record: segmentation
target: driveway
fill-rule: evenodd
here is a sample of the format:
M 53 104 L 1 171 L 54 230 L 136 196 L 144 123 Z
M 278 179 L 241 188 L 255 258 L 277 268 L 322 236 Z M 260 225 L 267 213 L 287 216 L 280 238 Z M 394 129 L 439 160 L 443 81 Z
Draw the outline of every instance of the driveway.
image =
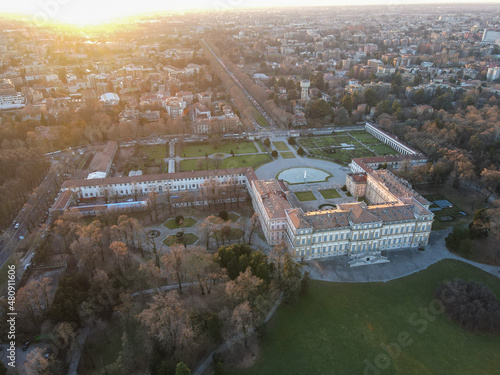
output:
M 287 168 L 293 168 L 308 167 L 321 169 L 332 174 L 334 176 L 329 178 L 326 184 L 331 185 L 339 185 L 343 186 L 345 183 L 346 176 L 350 171 L 350 169 L 335 163 L 324 160 L 307 158 L 305 157 L 298 157 L 291 159 L 283 159 L 281 158 L 265 164 L 255 170 L 256 175 L 260 179 L 275 179 L 276 174 Z
M 468 263 L 489 273 L 500 278 L 500 267 L 482 264 L 465 259 L 449 252 L 445 245 L 444 239 L 451 232 L 452 228 L 444 230 L 432 232 L 429 244 L 422 253 L 415 249 L 395 250 L 382 252 L 382 254 L 388 257 L 390 262 L 386 263 L 355 267 L 351 268 L 348 264 L 348 256 L 342 256 L 325 260 L 317 260 L 309 261 L 303 270 L 309 272 L 312 279 L 336 282 L 384 282 L 403 277 L 427 268 L 431 265 L 443 259 L 456 259 Z

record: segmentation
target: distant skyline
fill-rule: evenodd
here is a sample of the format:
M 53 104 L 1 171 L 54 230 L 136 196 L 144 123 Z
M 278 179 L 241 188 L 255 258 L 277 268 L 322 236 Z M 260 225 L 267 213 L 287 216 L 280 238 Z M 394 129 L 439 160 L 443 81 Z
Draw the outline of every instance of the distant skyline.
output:
M 482 3 L 496 4 L 495 0 L 478 1 L 470 0 L 443 0 L 439 1 L 431 0 L 415 0 L 411 1 L 397 0 L 342 0 L 338 1 L 324 0 L 199 0 L 180 1 L 164 0 L 145 0 L 132 2 L 116 0 L 19 0 L 21 1 L 1 2 L 0 7 L 0 13 L 10 13 L 21 14 L 42 21 L 53 21 L 79 25 L 87 25 L 98 24 L 112 21 L 118 18 L 156 12 L 224 9 L 278 7 L 314 6 L 344 6 L 367 5 L 382 5 L 391 6 L 436 3 L 449 4 Z

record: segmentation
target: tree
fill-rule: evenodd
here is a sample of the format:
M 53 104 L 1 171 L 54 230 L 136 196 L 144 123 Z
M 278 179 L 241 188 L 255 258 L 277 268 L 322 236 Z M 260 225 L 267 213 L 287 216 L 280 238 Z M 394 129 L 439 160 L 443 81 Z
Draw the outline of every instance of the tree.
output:
M 122 268 L 120 267 L 128 268 L 130 265 L 130 257 L 127 245 L 123 242 L 119 241 L 115 241 L 110 244 L 110 250 L 112 251 L 116 258 L 118 262 L 119 267 Z
M 368 88 L 367 90 L 366 88 L 364 95 L 366 103 L 371 107 L 373 107 L 377 104 L 378 100 L 378 96 L 377 92 L 373 89 L 372 88 Z
M 197 280 L 202 295 L 205 295 L 205 291 L 210 294 L 213 286 L 217 281 L 223 277 L 223 273 L 221 273 L 219 268 L 214 259 L 213 254 L 208 253 L 208 251 L 202 247 L 194 246 L 190 250 L 187 256 L 186 265 L 187 271 L 193 280 Z
M 238 303 L 244 301 L 248 301 L 253 303 L 258 294 L 260 286 L 263 284 L 263 280 L 253 275 L 249 266 L 244 272 L 240 273 L 238 277 L 234 280 L 227 282 L 225 291 L 229 298 Z
M 170 271 L 173 275 L 177 282 L 179 287 L 179 293 L 182 294 L 182 287 L 181 282 L 185 264 L 186 255 L 182 246 L 177 245 L 170 248 L 170 252 L 166 253 L 161 259 L 166 269 Z
M 268 138 L 267 138 L 263 141 L 265 142 L 263 142 L 266 147 L 270 147 L 271 143 L 270 139 Z
M 184 309 L 175 293 L 169 292 L 155 295 L 152 302 L 138 315 L 138 321 L 147 328 L 151 336 L 157 339 L 163 344 L 166 349 L 168 354 L 177 358 L 180 352 L 182 352 L 188 339 L 192 337 L 193 333 L 190 328 L 190 324 L 188 312 Z
M 248 301 L 246 301 L 235 307 L 232 314 L 231 321 L 235 330 L 237 334 L 243 336 L 245 348 L 249 347 L 248 346 L 248 336 L 253 326 L 254 319 L 252 310 Z
M 296 262 L 291 258 L 290 254 L 286 253 L 283 257 L 284 257 L 283 266 L 283 277 L 282 281 L 284 297 L 284 301 L 288 303 L 294 303 L 297 299 L 300 293 L 301 289 L 301 277 L 302 277 L 300 269 L 301 265 Z
M 247 244 L 250 245 L 251 245 L 251 240 L 253 235 L 260 225 L 260 221 L 259 214 L 256 212 L 254 212 L 248 223 L 249 225 L 248 233 L 248 237 Z
M 289 137 L 288 140 L 288 144 L 293 145 L 297 144 L 296 143 L 296 141 L 295 137 Z
M 227 221 L 229 217 L 228 212 L 224 210 L 219 212 L 219 218 L 220 218 L 225 221 Z
M 341 101 L 341 106 L 347 110 L 349 114 L 351 114 L 353 109 L 353 105 L 352 96 L 348 94 L 345 94 Z
M 178 225 L 176 226 L 181 226 L 184 222 L 184 217 L 181 215 L 179 215 L 175 217 L 175 223 Z
M 300 156 L 304 156 L 305 152 L 303 148 L 301 147 L 300 146 L 297 150 L 297 154 Z
M 272 150 L 271 155 L 276 158 L 278 155 L 278 151 L 276 150 Z
M 25 367 L 27 371 L 28 375 L 53 375 L 56 373 L 55 366 L 55 360 L 50 356 L 46 358 L 41 348 L 37 347 L 32 350 L 26 357 Z
M 190 370 L 186 364 L 182 362 L 179 362 L 176 367 L 176 370 L 175 375 L 191 375 L 191 371 Z

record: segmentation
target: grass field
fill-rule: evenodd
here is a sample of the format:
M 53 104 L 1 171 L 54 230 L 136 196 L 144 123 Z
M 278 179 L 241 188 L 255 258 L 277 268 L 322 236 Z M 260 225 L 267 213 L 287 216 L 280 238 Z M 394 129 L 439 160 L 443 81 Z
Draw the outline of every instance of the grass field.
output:
M 281 141 L 275 141 L 277 142 L 272 142 L 277 151 L 289 151 L 289 149 L 285 142 Z
M 142 145 L 138 147 L 138 153 L 147 155 L 150 159 L 152 159 L 157 162 L 159 162 L 163 160 L 166 156 L 166 146 L 164 145 L 156 145 L 146 146 Z
M 444 260 L 408 277 L 384 283 L 332 283 L 317 281 L 311 281 L 309 295 L 302 297 L 295 306 L 281 306 L 268 324 L 268 328 L 261 342 L 258 359 L 252 367 L 242 370 L 233 370 L 228 374 L 237 375 L 312 374 L 361 374 L 442 375 L 446 374 L 469 375 L 497 374 L 500 367 L 499 344 L 498 337 L 468 334 L 436 310 L 431 310 L 432 292 L 443 281 L 458 277 L 485 283 L 500 297 L 500 280 L 470 265 L 454 260 Z M 393 359 L 387 356 L 382 346 L 399 341 L 404 335 L 406 346 L 401 346 L 400 354 Z M 368 364 L 381 364 L 387 368 L 375 371 L 365 370 Z
M 311 201 L 316 200 L 316 199 L 313 193 L 309 191 L 304 191 L 306 192 L 298 192 L 294 193 L 299 201 Z
M 169 229 L 177 229 L 182 228 L 191 227 L 197 223 L 197 220 L 191 217 L 185 217 L 184 219 L 184 223 L 181 225 L 179 227 L 175 221 L 175 218 L 168 219 L 167 221 L 163 223 L 163 227 L 164 226 Z
M 332 199 L 339 198 L 341 197 L 339 193 L 336 189 L 329 189 L 327 190 L 320 190 L 320 194 L 326 199 Z
M 256 153 L 259 152 L 255 146 L 253 142 L 243 142 L 239 143 L 233 142 L 229 142 L 227 143 L 221 143 L 217 145 L 204 144 L 190 145 L 186 145 L 183 150 L 179 152 L 179 156 L 186 157 L 203 157 L 207 154 L 209 155 L 217 153 L 223 153 L 230 154 L 232 150 L 236 154 Z
M 281 158 L 288 159 L 295 158 L 295 156 L 293 152 L 287 151 L 289 152 L 280 152 L 280 155 L 283 157 Z
M 258 148 L 259 148 L 261 152 L 267 152 L 267 150 L 263 143 L 261 142 L 263 141 L 258 140 L 260 141 L 257 141 Z
M 184 238 L 185 236 L 186 241 L 186 245 L 191 245 L 195 244 L 198 240 L 199 238 L 195 234 L 189 233 L 185 233 Z M 175 235 L 169 235 L 163 242 L 166 246 L 171 246 L 177 243 L 177 236 Z
M 255 109 L 254 112 L 254 116 L 253 116 L 259 125 L 263 127 L 269 127 L 269 124 L 265 118 Z
M 221 169 L 243 167 L 253 167 L 270 159 L 267 154 L 255 154 L 251 155 L 243 155 L 232 157 L 227 158 L 222 160 Z M 186 171 L 197 170 L 197 159 L 189 159 L 180 161 L 180 167 L 181 171 Z M 209 169 L 215 169 L 212 165 Z

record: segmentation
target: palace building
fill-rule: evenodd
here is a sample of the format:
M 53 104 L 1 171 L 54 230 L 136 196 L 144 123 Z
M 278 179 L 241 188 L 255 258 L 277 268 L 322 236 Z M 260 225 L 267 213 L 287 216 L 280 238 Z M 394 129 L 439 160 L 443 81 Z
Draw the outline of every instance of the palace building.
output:
M 198 192 L 193 195 L 193 205 L 202 205 L 246 199 L 246 194 L 241 194 L 242 189 L 248 191 L 255 211 L 259 214 L 260 221 L 265 238 L 269 245 L 284 243 L 295 259 L 306 260 L 343 255 L 349 255 L 351 266 L 389 261 L 380 254 L 382 250 L 416 248 L 427 245 L 434 216 L 429 210 L 430 203 L 411 188 L 409 184 L 386 169 L 375 169 L 376 161 L 366 158 L 354 160 L 350 167 L 353 172 L 346 175 L 346 186 L 353 197 L 353 202 L 337 204 L 336 208 L 305 212 L 299 207 L 294 207 L 289 199 L 288 185 L 282 180 L 258 180 L 252 168 L 240 168 L 220 170 L 187 172 L 65 181 L 61 189 L 62 193 L 52 210 L 74 209 L 82 213 L 90 215 L 112 209 L 120 204 L 107 202 L 114 198 L 132 196 L 136 202 L 139 196 L 145 197 L 137 208 L 146 207 L 149 193 L 169 194 L 174 206 L 182 207 L 188 203 L 179 200 L 182 191 Z M 96 198 L 104 198 L 105 203 L 70 208 L 74 198 L 81 201 L 92 201 Z M 413 165 L 419 165 L 422 161 L 421 155 L 407 156 L 403 158 Z M 402 159 L 393 158 L 391 163 L 400 163 Z M 356 201 L 360 196 L 365 198 L 363 202 Z

